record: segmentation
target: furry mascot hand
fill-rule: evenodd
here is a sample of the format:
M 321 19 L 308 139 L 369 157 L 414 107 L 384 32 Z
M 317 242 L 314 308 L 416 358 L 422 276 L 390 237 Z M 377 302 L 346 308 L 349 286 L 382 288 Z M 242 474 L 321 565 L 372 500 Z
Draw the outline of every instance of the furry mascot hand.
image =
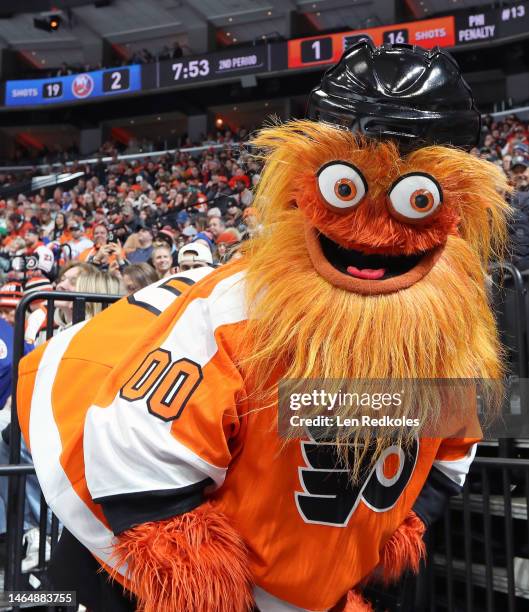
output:
M 204 504 L 195 510 L 163 521 L 146 523 L 129 530 L 118 536 L 113 553 L 117 568 L 127 565 L 126 577 L 130 588 L 138 599 L 139 609 L 145 612 L 173 611 L 184 612 L 245 612 L 252 607 L 251 579 L 246 549 L 240 537 L 222 514 L 214 510 L 210 504 Z
M 368 579 L 369 582 L 381 582 L 385 584 L 396 583 L 406 571 L 418 574 L 420 561 L 425 558 L 426 549 L 423 539 L 426 528 L 424 524 L 414 511 L 411 511 L 405 520 L 385 544 L 382 550 L 379 564 Z M 348 592 L 343 612 L 367 612 L 372 610 L 371 605 L 362 596 L 358 590 L 354 589 Z
M 411 511 L 404 521 L 385 544 L 381 552 L 381 557 L 379 565 L 382 581 L 386 584 L 394 583 L 398 581 L 406 571 L 417 574 L 419 570 L 420 561 L 425 558 L 426 551 L 423 539 L 426 529 L 424 524 L 414 511 Z

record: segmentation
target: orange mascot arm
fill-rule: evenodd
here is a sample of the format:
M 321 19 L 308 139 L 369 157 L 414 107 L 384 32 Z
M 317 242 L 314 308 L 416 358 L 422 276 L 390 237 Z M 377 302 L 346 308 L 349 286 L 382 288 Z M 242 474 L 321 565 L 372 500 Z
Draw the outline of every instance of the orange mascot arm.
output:
M 207 503 L 190 512 L 161 521 L 146 523 L 129 529 L 118 536 L 113 553 L 116 568 L 126 566 L 127 586 L 138 598 L 138 609 L 147 612 L 162 610 L 184 612 L 244 612 L 252 608 L 253 601 L 246 549 L 242 539 L 224 516 Z
M 444 440 L 438 450 L 434 464 L 410 513 L 384 546 L 380 554 L 380 563 L 375 573 L 386 584 L 395 582 L 407 571 L 418 573 L 421 559 L 425 558 L 426 552 L 423 536 L 427 528 L 442 516 L 450 497 L 460 494 L 475 453 L 477 438 L 453 438 Z
M 118 536 L 113 552 L 115 563 L 114 578 L 119 567 L 126 566 L 127 587 L 137 596 L 139 609 L 145 612 L 156 612 L 160 610 L 184 612 L 245 612 L 252 608 L 253 601 L 246 549 L 241 538 L 223 515 L 215 510 L 208 502 L 194 510 L 165 520 L 145 523 L 129 529 Z

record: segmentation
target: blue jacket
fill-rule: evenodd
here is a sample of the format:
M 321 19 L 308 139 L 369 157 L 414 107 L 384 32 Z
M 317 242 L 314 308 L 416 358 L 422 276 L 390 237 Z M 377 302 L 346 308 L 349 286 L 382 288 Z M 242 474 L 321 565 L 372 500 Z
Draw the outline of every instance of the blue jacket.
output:
M 11 325 L 3 319 L 0 319 L 0 409 L 3 409 L 8 398 L 11 395 L 12 385 L 13 347 L 14 343 L 14 331 Z M 24 354 L 26 354 L 33 348 L 26 344 L 24 346 Z

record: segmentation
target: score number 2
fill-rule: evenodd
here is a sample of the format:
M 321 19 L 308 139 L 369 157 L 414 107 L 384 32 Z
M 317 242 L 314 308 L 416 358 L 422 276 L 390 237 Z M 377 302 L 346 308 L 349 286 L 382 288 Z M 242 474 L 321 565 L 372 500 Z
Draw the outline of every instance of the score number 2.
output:
M 123 68 L 123 69 L 107 71 L 103 73 L 103 92 L 108 93 L 123 91 L 129 89 L 130 83 L 129 68 Z

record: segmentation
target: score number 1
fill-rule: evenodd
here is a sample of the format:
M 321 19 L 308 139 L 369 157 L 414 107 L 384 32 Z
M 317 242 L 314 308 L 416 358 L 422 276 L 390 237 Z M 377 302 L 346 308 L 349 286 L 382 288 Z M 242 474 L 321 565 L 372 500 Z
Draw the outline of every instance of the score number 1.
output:
M 306 40 L 301 42 L 301 59 L 302 63 L 307 63 L 332 60 L 333 52 L 332 37 L 322 37 L 322 38 Z

